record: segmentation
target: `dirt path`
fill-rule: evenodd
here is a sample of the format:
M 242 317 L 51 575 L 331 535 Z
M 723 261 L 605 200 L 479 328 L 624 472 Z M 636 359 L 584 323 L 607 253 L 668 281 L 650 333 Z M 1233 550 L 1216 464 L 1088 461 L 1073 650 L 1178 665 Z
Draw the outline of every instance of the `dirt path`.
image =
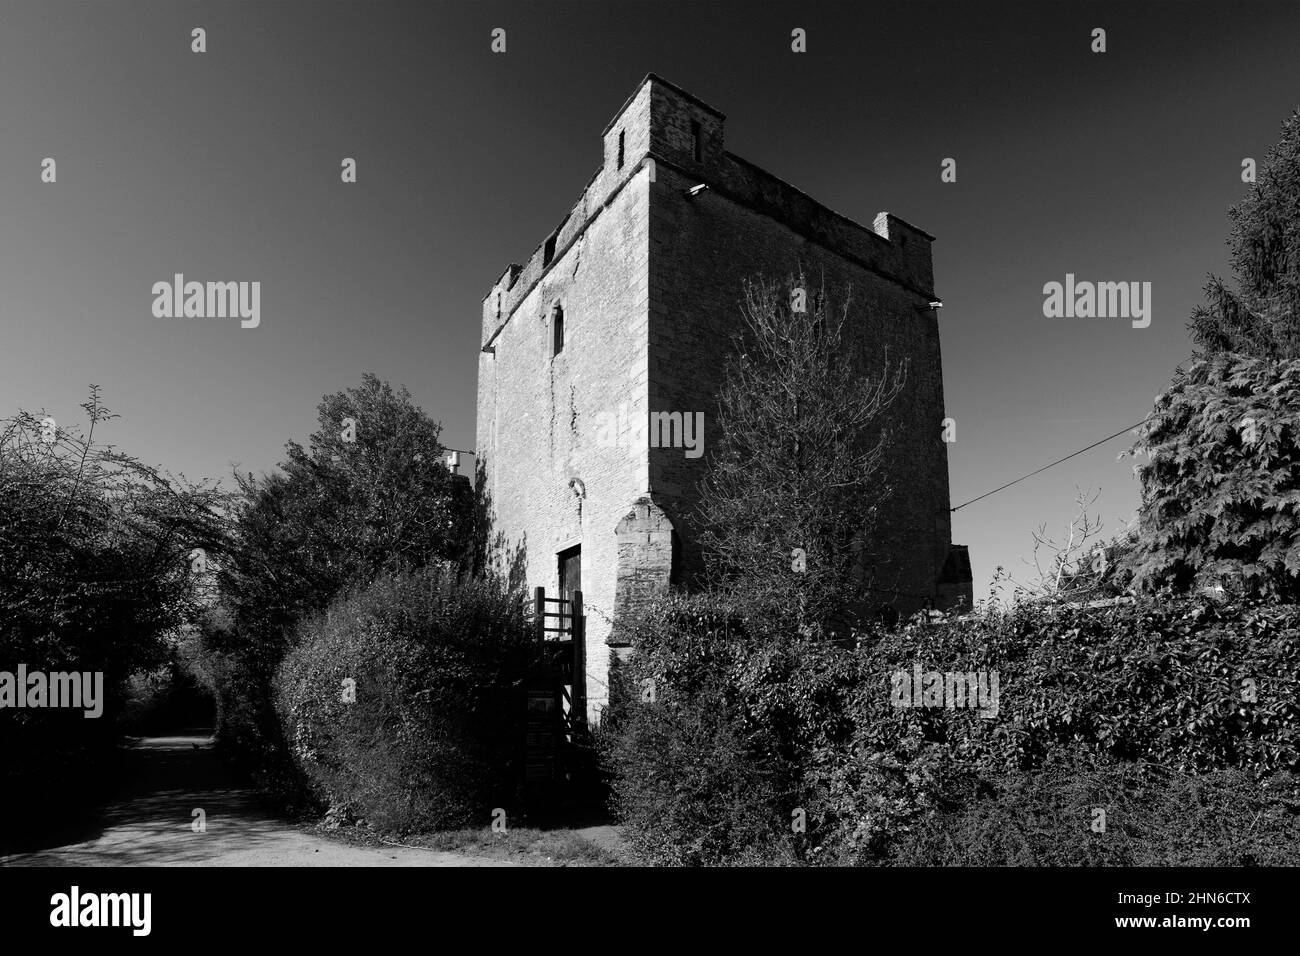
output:
M 347 845 L 328 840 L 269 814 L 259 806 L 252 791 L 237 785 L 215 752 L 210 735 L 143 738 L 135 746 L 139 769 L 126 790 L 104 811 L 98 834 L 86 841 L 0 858 L 4 866 L 135 866 L 503 866 L 511 863 L 458 853 L 384 846 L 377 848 Z M 197 833 L 192 830 L 196 808 L 205 812 L 206 831 Z

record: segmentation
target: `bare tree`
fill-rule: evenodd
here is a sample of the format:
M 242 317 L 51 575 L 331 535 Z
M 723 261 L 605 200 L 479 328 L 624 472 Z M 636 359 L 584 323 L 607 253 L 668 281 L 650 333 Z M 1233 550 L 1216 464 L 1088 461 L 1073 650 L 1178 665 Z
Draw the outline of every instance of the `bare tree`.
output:
M 1034 599 L 1071 599 L 1085 596 L 1097 589 L 1109 570 L 1107 553 L 1100 541 L 1102 519 L 1090 516 L 1089 511 L 1096 503 L 1099 492 L 1076 490 L 1074 516 L 1069 520 L 1060 537 L 1048 536 L 1046 523 L 1031 533 L 1034 544 L 1032 560 L 1021 559 L 1025 565 L 1033 569 L 1034 578 L 1026 583 L 1018 582 L 1003 571 L 1004 578 L 1015 585 L 1017 594 Z
M 759 607 L 805 624 L 841 622 L 871 600 L 875 556 L 873 534 L 879 510 L 891 494 L 880 467 L 891 437 L 880 418 L 904 387 L 907 362 L 891 364 L 886 353 L 875 376 L 863 369 L 844 333 L 852 304 L 847 294 L 837 309 L 832 307 L 823 287 L 813 291 L 801 272 L 780 283 L 758 280 L 747 282 L 735 352 L 728 363 L 719 397 L 718 433 L 698 515 L 703 530 L 700 537 L 710 584 Z

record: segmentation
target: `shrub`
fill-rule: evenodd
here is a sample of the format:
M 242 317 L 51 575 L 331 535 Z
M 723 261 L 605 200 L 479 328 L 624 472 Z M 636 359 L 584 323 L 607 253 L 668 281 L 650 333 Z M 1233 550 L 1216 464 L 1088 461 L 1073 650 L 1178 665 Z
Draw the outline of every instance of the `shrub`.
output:
M 804 788 L 804 766 L 820 745 L 844 738 L 851 729 L 844 692 L 855 684 L 852 655 L 829 642 L 785 633 L 722 598 L 707 596 L 673 596 L 654 605 L 629 628 L 636 651 L 619 673 L 605 749 L 616 809 L 624 821 L 629 842 L 647 861 L 677 863 L 787 862 L 801 858 L 807 843 L 792 827 L 795 812 L 811 820 L 810 799 Z M 640 702 L 653 686 L 653 702 Z
M 253 784 L 278 809 L 292 814 L 314 812 L 324 809 L 318 792 L 312 790 L 290 752 L 276 708 L 274 689 L 266 679 L 264 670 L 247 654 L 207 651 L 207 660 L 214 679 L 217 726 L 217 749 L 225 761 L 241 776 Z
M 639 710 L 624 729 L 610 755 L 616 781 L 614 795 L 633 850 L 650 863 L 673 865 L 717 865 L 750 850 L 777 852 L 783 838 L 781 806 L 794 804 L 782 799 L 779 769 L 761 756 L 762 744 L 723 698 L 701 695 L 679 699 L 670 697 Z
M 286 658 L 276 678 L 276 706 L 293 759 L 319 797 L 337 811 L 368 820 L 381 829 L 400 832 L 454 827 L 487 820 L 493 807 L 519 807 L 520 752 L 525 739 L 523 686 L 538 657 L 519 599 L 482 582 L 460 579 L 444 569 L 429 568 L 416 572 L 383 574 L 367 587 L 344 596 L 301 628 L 299 644 Z M 355 681 L 355 701 L 347 701 L 343 680 Z

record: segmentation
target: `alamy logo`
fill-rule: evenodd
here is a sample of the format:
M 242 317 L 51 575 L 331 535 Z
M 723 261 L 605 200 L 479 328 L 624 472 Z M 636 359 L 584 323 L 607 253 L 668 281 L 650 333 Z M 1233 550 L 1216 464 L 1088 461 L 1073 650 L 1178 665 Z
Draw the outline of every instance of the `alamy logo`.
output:
M 1147 328 L 1151 321 L 1151 282 L 1107 282 L 1075 281 L 1075 275 L 1067 272 L 1065 284 L 1053 281 L 1043 285 L 1044 302 L 1043 315 L 1049 318 L 1129 318 L 1133 328 Z
M 943 707 L 951 709 L 978 709 L 980 717 L 990 719 L 997 717 L 999 680 L 998 671 L 956 672 L 922 672 L 919 662 L 910 673 L 904 670 L 894 670 L 891 679 L 891 699 L 894 707 Z
M 633 451 L 648 446 L 655 448 L 684 448 L 686 458 L 700 458 L 704 451 L 704 412 L 651 412 L 644 416 L 630 414 L 626 403 L 621 403 L 617 412 L 602 411 L 596 415 L 596 444 L 603 448 L 625 447 Z
M 210 282 L 185 281 L 182 273 L 176 273 L 172 283 L 162 281 L 154 283 L 151 291 L 155 297 L 152 308 L 153 315 L 158 318 L 241 318 L 241 328 L 256 328 L 260 323 L 260 281 Z
M 103 672 L 56 672 L 49 674 L 39 671 L 28 672 L 25 664 L 19 664 L 16 673 L 0 670 L 0 708 L 72 708 L 85 710 L 84 717 L 90 719 L 101 717 L 103 710 Z
M 151 931 L 151 893 L 81 893 L 78 886 L 73 885 L 69 893 L 56 893 L 51 898 L 50 925 L 56 927 L 131 927 L 135 937 L 148 936 Z

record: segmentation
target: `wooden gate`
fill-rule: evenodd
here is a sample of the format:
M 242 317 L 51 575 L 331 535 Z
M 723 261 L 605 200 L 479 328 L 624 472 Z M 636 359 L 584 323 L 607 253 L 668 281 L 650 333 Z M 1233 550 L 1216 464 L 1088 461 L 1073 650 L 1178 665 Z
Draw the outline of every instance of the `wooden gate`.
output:
M 527 733 L 524 782 L 541 788 L 568 781 L 572 776 L 577 738 L 585 728 L 585 625 L 581 590 L 572 591 L 570 598 L 547 598 L 544 588 L 535 588 L 532 616 L 536 639 L 542 651 L 542 660 L 527 693 Z

